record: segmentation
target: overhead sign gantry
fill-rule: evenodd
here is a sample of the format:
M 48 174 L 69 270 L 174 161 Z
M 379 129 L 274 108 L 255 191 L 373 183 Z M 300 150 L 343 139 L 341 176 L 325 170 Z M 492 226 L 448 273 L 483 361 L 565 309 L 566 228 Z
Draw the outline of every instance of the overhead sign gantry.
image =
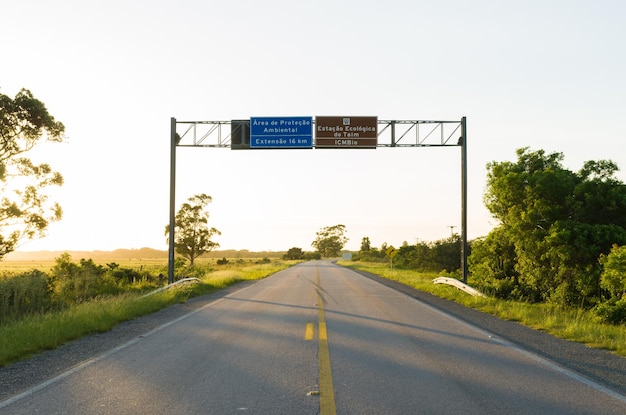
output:
M 457 146 L 461 148 L 461 267 L 463 282 L 467 283 L 467 255 L 468 251 L 467 228 L 467 139 L 466 116 L 456 121 L 408 120 L 381 120 L 373 116 L 287 116 L 283 117 L 252 117 L 248 119 L 224 121 L 181 121 L 171 118 L 170 144 L 170 194 L 168 276 L 168 283 L 174 283 L 174 239 L 176 206 L 175 196 L 176 147 L 203 147 L 230 148 L 234 150 L 255 149 L 374 149 L 378 147 L 442 147 Z

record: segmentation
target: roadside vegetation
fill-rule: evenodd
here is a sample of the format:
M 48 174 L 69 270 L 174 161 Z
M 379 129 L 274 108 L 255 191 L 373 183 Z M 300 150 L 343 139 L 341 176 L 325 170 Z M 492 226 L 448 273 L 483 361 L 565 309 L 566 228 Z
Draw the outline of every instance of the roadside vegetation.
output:
M 296 262 L 265 258 L 252 260 L 222 260 L 220 266 L 215 262 L 198 261 L 193 267 L 186 266 L 184 260 L 177 260 L 176 269 L 179 278 L 188 277 L 198 278 L 200 282 L 177 286 L 152 295 L 144 295 L 165 286 L 167 263 L 149 269 L 124 267 L 112 262 L 105 265 L 97 264 L 90 259 L 74 262 L 67 253 L 57 258 L 49 272 L 38 269 L 0 276 L 0 367 L 39 352 L 57 347 L 69 341 L 91 334 L 108 331 L 121 322 L 146 315 L 173 304 L 184 302 L 193 297 L 210 293 L 242 281 L 261 279 L 292 265 Z
M 389 263 L 353 261 L 339 261 L 341 265 L 375 274 L 433 294 L 441 298 L 445 298 L 506 320 L 516 321 L 529 327 L 546 332 L 561 338 L 585 344 L 591 347 L 605 349 L 626 357 L 626 326 L 605 323 L 595 312 L 573 307 L 565 307 L 550 303 L 531 303 L 520 301 L 498 299 L 493 297 L 474 297 L 449 285 L 435 284 L 431 281 L 440 276 L 455 276 L 432 272 L 417 272 L 413 270 L 400 269 L 396 268 L 392 270 Z M 469 285 L 476 286 L 476 282 L 469 278 Z

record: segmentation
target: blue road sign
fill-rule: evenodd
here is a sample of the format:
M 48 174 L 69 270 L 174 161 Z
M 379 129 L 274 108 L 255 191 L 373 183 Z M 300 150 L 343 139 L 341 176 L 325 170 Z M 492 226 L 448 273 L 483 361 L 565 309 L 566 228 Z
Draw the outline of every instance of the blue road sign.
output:
M 313 122 L 312 117 L 250 117 L 250 148 L 282 148 L 286 149 L 293 148 L 312 148 L 313 144 Z

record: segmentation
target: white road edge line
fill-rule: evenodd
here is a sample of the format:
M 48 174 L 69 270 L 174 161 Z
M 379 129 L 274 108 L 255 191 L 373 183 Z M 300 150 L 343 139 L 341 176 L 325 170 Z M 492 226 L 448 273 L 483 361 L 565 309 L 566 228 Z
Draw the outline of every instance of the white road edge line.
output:
M 626 397 L 575 372 L 562 366 L 555 362 L 527 350 L 515 344 L 501 338 L 495 334 L 479 328 L 473 325 L 408 295 L 404 295 L 409 299 L 418 303 L 432 311 L 447 318 L 484 336 L 489 338 L 493 341 L 524 355 L 532 360 L 575 380 L 580 382 L 626 404 Z
M 626 404 L 626 396 L 620 394 L 573 371 L 562 366 L 555 362 L 527 350 L 511 342 L 504 340 L 495 334 L 479 328 L 454 316 L 406 294 L 400 293 L 410 300 L 418 303 L 431 311 L 474 331 L 479 334 L 489 338 L 505 347 L 512 349 L 543 365 L 584 384 L 621 402 Z M 400 292 L 375 280 L 369 280 L 375 283 L 394 291 Z

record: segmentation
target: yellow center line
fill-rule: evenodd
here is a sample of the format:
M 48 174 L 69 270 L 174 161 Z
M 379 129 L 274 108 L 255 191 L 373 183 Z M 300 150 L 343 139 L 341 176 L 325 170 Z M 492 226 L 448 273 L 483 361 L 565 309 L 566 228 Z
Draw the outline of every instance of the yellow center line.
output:
M 320 415 L 336 415 L 336 408 L 332 375 L 328 342 L 328 337 L 325 318 L 323 299 L 321 295 L 319 269 L 317 269 L 316 285 L 317 291 L 318 314 L 319 336 L 318 340 L 319 368 L 320 405 Z
M 306 340 L 312 340 L 314 337 L 314 323 L 312 322 L 307 322 L 306 324 L 304 338 Z

